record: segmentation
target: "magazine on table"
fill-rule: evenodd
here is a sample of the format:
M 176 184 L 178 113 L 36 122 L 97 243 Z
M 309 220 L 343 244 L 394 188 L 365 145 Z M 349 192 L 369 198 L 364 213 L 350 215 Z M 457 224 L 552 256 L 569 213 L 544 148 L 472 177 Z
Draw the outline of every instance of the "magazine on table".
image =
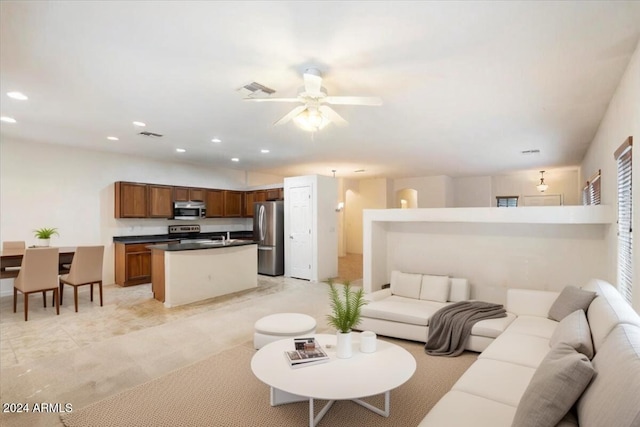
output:
M 293 367 L 297 367 L 308 366 L 319 363 L 327 362 L 329 358 L 327 354 L 318 342 L 313 338 L 294 338 L 294 350 L 285 351 L 285 357 L 292 368 Z

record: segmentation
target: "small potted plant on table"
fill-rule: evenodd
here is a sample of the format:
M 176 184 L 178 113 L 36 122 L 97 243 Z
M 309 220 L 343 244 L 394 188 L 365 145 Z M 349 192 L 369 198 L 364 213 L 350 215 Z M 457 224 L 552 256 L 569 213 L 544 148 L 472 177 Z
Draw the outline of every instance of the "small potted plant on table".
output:
M 361 308 L 368 303 L 364 297 L 364 291 L 362 287 L 354 292 L 349 281 L 345 281 L 342 291 L 335 285 L 333 279 L 329 279 L 327 282 L 330 288 L 330 305 L 333 313 L 327 316 L 328 322 L 331 326 L 335 327 L 337 331 L 337 342 L 336 355 L 340 358 L 348 358 L 352 356 L 351 332 L 353 328 L 359 324 L 361 319 Z
M 59 235 L 56 228 L 47 228 L 45 227 L 34 230 L 35 237 L 39 239 L 37 246 L 42 247 L 48 247 L 50 243 L 50 238 L 54 235 Z

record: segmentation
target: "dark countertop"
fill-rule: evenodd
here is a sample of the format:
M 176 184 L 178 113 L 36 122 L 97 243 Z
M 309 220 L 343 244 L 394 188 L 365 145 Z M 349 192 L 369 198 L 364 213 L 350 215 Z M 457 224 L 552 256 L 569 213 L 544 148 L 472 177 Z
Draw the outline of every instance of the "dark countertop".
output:
M 172 241 L 178 241 L 184 239 L 221 239 L 222 236 L 226 237 L 226 232 L 201 232 L 203 233 L 187 234 L 166 234 L 154 235 L 132 236 L 113 236 L 113 242 L 128 244 L 141 243 L 150 243 Z M 229 231 L 231 239 L 253 239 L 253 231 Z
M 148 246 L 148 248 L 156 250 L 171 251 L 186 251 L 191 250 L 212 249 L 227 248 L 231 247 L 253 245 L 258 243 L 251 240 L 236 240 L 223 244 L 191 243 L 186 243 L 182 244 L 178 243 L 153 245 Z

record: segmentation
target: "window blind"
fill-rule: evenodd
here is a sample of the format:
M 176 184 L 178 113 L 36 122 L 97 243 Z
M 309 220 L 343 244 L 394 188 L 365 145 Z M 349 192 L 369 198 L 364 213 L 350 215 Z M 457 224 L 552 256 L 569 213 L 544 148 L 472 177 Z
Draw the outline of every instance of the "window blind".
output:
M 633 248 L 632 221 L 632 137 L 629 137 L 616 151 L 614 155 L 617 163 L 618 214 L 618 288 L 624 298 L 631 304 L 633 277 L 633 261 L 632 252 Z
M 590 178 L 583 189 L 582 196 L 582 201 L 583 205 L 599 205 L 601 202 L 601 171 L 599 170 L 597 174 Z
M 496 197 L 497 201 L 497 207 L 517 207 L 518 201 L 518 196 L 498 196 Z

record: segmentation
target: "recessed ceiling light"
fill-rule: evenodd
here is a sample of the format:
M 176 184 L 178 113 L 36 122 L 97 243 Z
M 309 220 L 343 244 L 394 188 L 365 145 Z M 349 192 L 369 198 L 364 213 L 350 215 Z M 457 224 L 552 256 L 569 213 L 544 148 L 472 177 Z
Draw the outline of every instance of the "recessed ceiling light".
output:
M 232 160 L 231 161 L 235 162 L 239 162 L 239 158 L 235 157 L 230 159 Z
M 265 149 L 261 149 L 261 153 L 269 153 L 270 151 L 271 150 Z
M 222 142 L 221 139 L 220 139 L 216 137 L 217 138 L 213 138 L 211 141 L 211 142 L 218 143 Z
M 16 123 L 16 120 L 14 118 L 5 116 L 1 116 L 3 117 L 0 117 L 0 121 L 8 123 Z
M 176 148 L 176 152 L 181 153 L 187 152 L 186 151 L 186 150 L 182 148 Z
M 10 98 L 18 100 L 28 100 L 28 97 L 22 93 L 21 92 L 13 91 L 11 92 L 7 92 L 7 94 Z
M 112 136 L 108 136 L 107 139 L 113 141 L 118 141 L 119 139 L 118 137 Z
M 135 121 L 134 120 L 133 125 L 140 127 L 144 127 L 147 125 L 143 122 L 137 121 Z

